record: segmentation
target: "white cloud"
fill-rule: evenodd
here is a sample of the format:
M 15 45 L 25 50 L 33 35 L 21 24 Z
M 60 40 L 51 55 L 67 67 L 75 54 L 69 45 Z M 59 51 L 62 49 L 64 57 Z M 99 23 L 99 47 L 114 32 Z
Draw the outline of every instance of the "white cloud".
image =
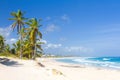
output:
M 6 42 L 7 44 L 11 44 L 16 42 L 18 40 L 15 38 L 9 38 L 11 39 L 7 39 Z
M 73 46 L 71 47 L 65 47 L 65 50 L 68 52 L 91 52 L 94 51 L 90 48 L 88 48 L 80 46 Z
M 49 24 L 51 25 L 48 25 L 45 31 L 45 33 L 51 32 L 55 32 L 54 31 L 59 29 L 59 27 L 54 24 Z
M 0 35 L 5 36 L 3 37 L 8 37 L 10 35 L 11 31 L 10 25 L 9 27 L 4 28 L 0 28 Z
M 45 49 L 51 48 L 55 49 L 53 48 L 58 48 L 62 46 L 62 44 L 52 44 L 50 43 L 46 45 Z
M 42 42 L 46 44 L 47 44 L 47 41 L 42 39 L 39 41 Z
M 18 40 L 14 38 L 11 38 L 10 41 L 12 42 L 16 42 Z
M 61 19 L 65 21 L 69 21 L 70 20 L 68 16 L 65 14 L 62 16 L 61 15 Z

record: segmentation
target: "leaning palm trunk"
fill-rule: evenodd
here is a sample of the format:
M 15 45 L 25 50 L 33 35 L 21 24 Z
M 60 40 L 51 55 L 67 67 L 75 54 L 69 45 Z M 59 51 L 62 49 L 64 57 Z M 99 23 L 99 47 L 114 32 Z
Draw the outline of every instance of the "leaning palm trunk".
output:
M 20 33 L 20 59 L 22 59 L 22 51 L 23 53 L 22 49 L 23 47 L 22 46 L 23 42 L 22 44 L 23 40 L 22 35 L 22 31 L 18 32 Z M 21 28 L 21 30 L 22 30 L 22 29 Z
M 36 42 L 32 49 L 32 59 L 35 60 L 36 56 L 36 48 L 37 50 L 36 46 Z
M 36 42 L 33 49 L 33 58 L 31 59 L 35 60 L 36 56 L 36 48 L 37 50 L 36 46 Z
M 22 36 L 20 34 L 20 59 L 22 59 Z
M 35 46 L 33 46 L 32 49 L 32 58 L 34 61 L 35 57 Z
M 34 55 L 34 60 L 36 57 L 36 53 L 37 55 L 36 50 L 37 52 L 36 43 L 35 44 Z
M 36 50 L 35 52 L 36 49 L 36 46 L 35 45 L 34 50 L 33 59 L 35 59 L 36 55 L 35 57 L 36 54 Z

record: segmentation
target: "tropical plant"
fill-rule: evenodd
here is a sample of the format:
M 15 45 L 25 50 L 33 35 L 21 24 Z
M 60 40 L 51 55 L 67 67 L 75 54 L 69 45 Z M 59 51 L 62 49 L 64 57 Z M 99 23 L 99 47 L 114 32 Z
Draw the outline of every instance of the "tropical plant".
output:
M 41 50 L 42 50 L 40 45 L 36 44 L 37 43 L 38 35 L 39 37 L 39 41 L 42 37 L 42 34 L 39 30 L 40 25 L 41 27 L 40 23 L 40 20 L 35 19 L 37 18 L 33 18 L 29 20 L 27 20 L 29 21 L 25 23 L 29 26 L 28 33 L 28 38 L 30 41 L 30 43 L 32 51 L 32 59 L 35 59 L 36 55 L 36 50 L 38 46 Z
M 30 59 L 32 58 L 32 53 L 31 55 L 32 52 L 31 45 L 29 40 L 25 40 L 23 44 L 24 44 L 23 47 L 24 47 L 23 52 L 24 52 L 23 56 Z
M 14 50 L 19 57 L 20 55 L 20 58 L 25 57 L 29 58 L 30 60 L 30 58 L 35 59 L 37 53 L 40 53 L 41 55 L 42 51 L 41 44 L 44 44 L 41 42 L 40 41 L 42 37 L 42 34 L 39 30 L 40 25 L 41 27 L 40 22 L 40 20 L 38 20 L 35 18 L 30 19 L 28 20 L 28 19 L 23 17 L 24 13 L 20 10 L 17 11 L 19 12 L 13 12 L 10 14 L 14 17 L 9 19 L 9 20 L 13 20 L 14 22 L 12 25 L 13 31 L 16 27 L 17 29 L 17 31 L 19 35 L 19 40 L 15 43 L 13 44 L 14 48 L 13 47 L 13 52 L 14 54 Z M 28 28 L 23 27 L 27 24 L 28 26 Z M 29 21 L 26 22 L 24 21 L 27 20 Z M 8 50 L 8 45 L 7 48 Z
M 21 33 L 22 35 L 21 30 L 23 27 L 24 29 L 25 20 L 28 19 L 23 17 L 24 13 L 20 10 L 17 11 L 19 12 L 12 12 L 11 15 L 15 18 L 9 18 L 9 20 L 13 20 L 14 22 L 12 25 L 13 31 L 16 27 L 17 29 L 17 31 L 19 35 L 20 40 L 20 44 L 23 44 L 22 43 L 22 38 Z M 20 45 L 20 58 L 22 58 L 22 46 Z
M 0 36 L 0 52 L 3 52 L 4 51 L 5 43 L 4 37 L 1 35 Z
M 7 44 L 5 47 L 4 52 L 6 55 L 6 57 L 9 53 L 10 55 L 11 50 L 9 45 Z
M 11 54 L 15 54 L 13 55 L 17 54 L 15 52 L 15 48 L 12 48 L 11 50 Z
M 16 54 L 19 56 L 20 56 L 20 40 L 17 41 L 17 42 L 13 44 L 13 46 L 15 49 Z

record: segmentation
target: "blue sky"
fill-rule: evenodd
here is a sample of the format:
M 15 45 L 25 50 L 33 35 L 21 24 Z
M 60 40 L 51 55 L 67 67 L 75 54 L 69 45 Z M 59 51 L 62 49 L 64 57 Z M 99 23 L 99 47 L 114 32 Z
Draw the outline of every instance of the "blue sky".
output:
M 118 0 L 33 0 L 28 0 L 30 1 L 24 0 L 1 0 L 0 5 L 0 34 L 4 35 L 7 41 L 6 42 L 10 44 L 14 43 L 18 37 L 16 34 L 16 31 L 12 32 L 10 28 L 11 23 L 13 22 L 7 19 L 11 17 L 10 12 L 19 10 L 20 9 L 26 13 L 24 17 L 31 18 L 35 17 L 38 18 L 42 18 L 42 20 L 41 24 L 43 25 L 40 29 L 40 30 L 43 34 L 43 40 L 41 40 L 47 43 L 43 46 L 45 53 L 52 53 L 60 55 L 60 54 L 69 55 L 90 56 L 120 56 L 120 1 Z

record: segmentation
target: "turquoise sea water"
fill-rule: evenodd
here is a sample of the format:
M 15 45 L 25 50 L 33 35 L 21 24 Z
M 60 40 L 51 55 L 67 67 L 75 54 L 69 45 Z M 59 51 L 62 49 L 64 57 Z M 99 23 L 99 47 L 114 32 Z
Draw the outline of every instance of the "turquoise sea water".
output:
M 104 68 L 115 69 L 119 69 L 120 71 L 120 57 L 76 57 L 72 58 L 68 58 L 60 59 L 55 59 L 58 61 L 68 63 L 80 64 L 88 66 L 100 67 Z

